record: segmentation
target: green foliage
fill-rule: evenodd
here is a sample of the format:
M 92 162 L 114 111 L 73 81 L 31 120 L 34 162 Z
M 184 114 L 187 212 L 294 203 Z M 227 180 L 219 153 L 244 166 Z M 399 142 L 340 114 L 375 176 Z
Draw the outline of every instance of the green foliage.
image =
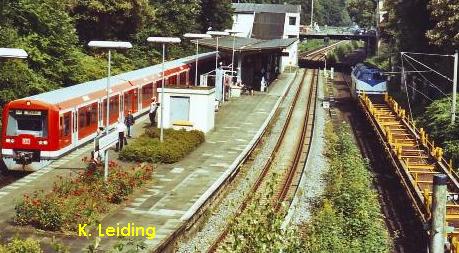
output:
M 128 195 L 141 186 L 147 181 L 151 179 L 152 171 L 152 167 L 144 165 L 129 169 L 124 170 L 120 168 L 112 162 L 110 165 L 110 174 L 106 182 L 102 176 L 103 172 L 101 167 L 94 171 L 87 171 L 75 177 L 67 178 L 60 177 L 54 184 L 53 188 L 50 192 L 36 191 L 31 196 L 27 195 L 15 206 L 16 215 L 14 219 L 15 223 L 19 225 L 31 225 L 38 228 L 46 230 L 57 230 L 74 231 L 78 228 L 77 224 L 94 224 L 99 220 L 102 215 L 108 211 L 111 205 L 115 204 L 119 204 L 126 199 Z
M 346 4 L 346 7 L 349 14 L 352 20 L 362 27 L 375 27 L 376 23 L 375 15 L 376 5 L 376 1 L 370 0 L 348 0 Z
M 378 67 L 379 68 L 388 71 L 390 70 L 390 54 L 389 49 L 386 44 L 382 44 L 379 55 L 374 56 L 365 60 L 365 62 Z
M 429 30 L 427 34 L 430 41 L 435 44 L 439 46 L 444 46 L 450 50 L 459 45 L 459 35 L 458 31 L 459 23 L 459 1 L 443 0 L 438 0 L 436 1 L 429 1 L 429 6 L 428 7 L 431 12 L 431 15 L 434 26 L 433 28 Z
M 29 54 L 28 60 L 1 60 L 0 65 L 0 106 L 9 101 L 47 91 L 105 77 L 107 63 L 106 50 L 96 50 L 85 47 L 89 40 L 128 40 L 135 45 L 131 50 L 113 52 L 112 72 L 115 74 L 158 63 L 161 59 L 161 50 L 146 43 L 146 38 L 150 36 L 180 36 L 187 32 L 197 32 L 204 27 L 227 28 L 231 21 L 231 8 L 227 8 L 230 4 L 228 0 L 210 1 L 188 0 L 184 1 L 148 0 L 119 1 L 97 0 L 76 1 L 72 0 L 58 1 L 54 0 L 18 0 L 14 1 L 3 1 L 0 5 L 0 47 L 13 47 L 24 48 Z M 182 44 L 171 46 L 168 50 L 168 59 L 181 57 L 195 53 L 190 43 L 186 41 Z M 205 21 L 202 17 L 208 17 Z
M 270 183 L 268 187 L 269 189 L 265 196 L 257 195 L 250 204 L 239 217 L 232 219 L 229 225 L 228 240 L 223 247 L 223 252 L 299 252 L 303 252 L 303 244 L 297 230 L 293 227 L 286 228 L 285 230 L 281 227 L 284 220 L 285 213 L 276 211 L 270 200 L 274 195 L 274 184 Z
M 166 163 L 174 163 L 180 160 L 202 143 L 204 142 L 205 138 L 204 134 L 200 131 L 194 130 L 190 131 L 167 129 L 164 130 L 164 143 L 160 142 L 159 137 L 160 133 L 158 128 L 147 128 L 145 134 L 133 141 L 131 141 L 129 145 L 121 151 L 119 156 L 122 160 L 142 162 L 159 163 L 157 162 Z
M 210 26 L 214 30 L 221 31 L 227 28 L 231 28 L 232 22 L 232 12 L 233 10 L 231 5 L 231 1 L 227 0 L 201 0 L 200 2 L 201 10 L 199 15 L 199 21 L 201 28 L 200 30 L 203 32 L 207 31 Z
M 40 253 L 44 252 L 41 249 L 40 242 L 37 240 L 31 239 L 29 238 L 25 240 L 23 240 L 17 237 L 14 237 L 10 242 L 5 245 L 0 245 L 0 253 Z
M 456 162 L 455 164 L 457 167 L 459 160 L 459 124 L 457 120 L 455 125 L 451 125 L 451 96 L 442 99 L 436 100 L 427 107 L 426 111 L 420 119 L 420 123 L 435 140 L 437 145 L 439 145 L 443 147 L 447 156 L 451 158 Z M 459 102 L 459 99 L 456 101 Z
M 298 45 L 298 52 L 301 53 L 308 52 L 321 47 L 325 45 L 324 40 L 322 39 L 312 39 L 304 41 Z
M 361 46 L 360 43 L 349 42 L 345 42 L 336 46 L 332 51 L 332 52 L 327 54 L 327 61 L 330 63 L 336 63 L 342 61 L 346 56 L 347 55 L 353 52 L 357 47 Z
M 334 132 L 332 127 L 328 124 L 326 134 L 328 150 L 326 154 L 329 160 L 330 168 L 326 178 L 327 184 L 326 190 L 322 200 L 315 211 L 310 222 L 304 226 L 304 230 L 306 245 L 304 252 L 389 252 L 391 248 L 389 236 L 384 224 L 377 195 L 372 186 L 372 179 L 366 163 L 362 158 L 358 149 L 354 142 L 348 126 L 341 127 Z

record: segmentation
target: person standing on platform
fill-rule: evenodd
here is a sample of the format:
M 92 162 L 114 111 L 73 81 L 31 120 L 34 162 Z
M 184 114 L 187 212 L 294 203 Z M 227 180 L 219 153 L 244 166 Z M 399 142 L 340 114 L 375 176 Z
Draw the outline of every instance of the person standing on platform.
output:
M 152 126 L 154 126 L 155 123 L 156 113 L 158 106 L 157 102 L 156 101 L 156 97 L 152 97 L 152 101 L 150 105 L 149 117 L 151 125 Z
M 120 119 L 119 119 L 117 124 L 116 129 L 118 133 L 118 142 L 116 146 L 116 151 L 120 151 L 122 150 L 126 140 L 125 137 L 126 126 L 122 120 Z
M 128 113 L 125 118 L 125 124 L 127 128 L 127 137 L 129 138 L 133 137 L 131 135 L 131 126 L 135 124 L 135 120 L 132 114 L 132 111 L 130 110 L 129 109 Z

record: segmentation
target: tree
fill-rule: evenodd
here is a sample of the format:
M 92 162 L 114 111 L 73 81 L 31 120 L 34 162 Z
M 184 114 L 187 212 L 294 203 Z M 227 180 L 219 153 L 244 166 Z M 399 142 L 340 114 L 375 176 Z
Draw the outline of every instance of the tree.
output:
M 210 26 L 214 30 L 223 30 L 227 28 L 231 28 L 232 22 L 232 17 L 233 9 L 231 3 L 231 1 L 227 0 L 202 0 L 200 4 L 201 10 L 199 16 L 200 29 L 202 33 L 203 32 L 207 31 Z
M 431 19 L 434 23 L 434 27 L 427 32 L 427 34 L 429 41 L 436 45 L 440 46 L 444 46 L 450 50 L 455 47 L 456 49 L 459 44 L 459 1 L 457 0 L 438 0 L 434 1 L 429 1 L 429 5 L 428 8 L 431 12 Z
M 151 25 L 151 21 L 154 17 L 154 10 L 148 0 L 132 0 L 128 1 L 118 0 L 86 0 L 82 1 L 77 1 L 71 7 L 71 13 L 76 19 L 76 26 L 81 42 L 86 43 L 92 40 L 130 40 L 133 36 L 147 25 Z
M 362 27 L 374 27 L 375 25 L 375 14 L 377 2 L 373 0 L 348 0 L 346 8 L 352 20 Z

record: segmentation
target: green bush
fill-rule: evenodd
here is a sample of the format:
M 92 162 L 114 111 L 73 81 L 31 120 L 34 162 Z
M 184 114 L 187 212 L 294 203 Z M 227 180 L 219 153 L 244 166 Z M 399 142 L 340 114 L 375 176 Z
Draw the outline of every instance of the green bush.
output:
M 134 140 L 124 149 L 120 153 L 119 157 L 123 160 L 140 162 L 161 163 L 168 163 L 166 164 L 174 163 L 180 160 L 206 140 L 203 132 L 195 130 L 189 131 L 182 130 L 164 129 L 164 141 L 162 144 L 159 140 L 160 130 L 156 128 L 149 128 L 145 130 L 145 134 Z
M 42 253 L 41 247 L 39 241 L 37 240 L 30 239 L 22 240 L 18 238 L 13 238 L 13 240 L 7 244 L 5 245 L 0 245 L 0 253 Z
M 359 150 L 354 142 L 348 126 L 342 127 L 333 132 L 332 127 L 328 126 L 326 136 L 329 149 L 326 154 L 330 165 L 329 171 L 326 178 L 327 184 L 326 190 L 321 202 L 314 212 L 310 223 L 304 225 L 304 231 L 306 243 L 306 252 L 389 252 L 391 248 L 391 242 L 383 220 L 377 195 L 372 185 L 372 177 L 369 171 L 367 163 L 362 158 Z

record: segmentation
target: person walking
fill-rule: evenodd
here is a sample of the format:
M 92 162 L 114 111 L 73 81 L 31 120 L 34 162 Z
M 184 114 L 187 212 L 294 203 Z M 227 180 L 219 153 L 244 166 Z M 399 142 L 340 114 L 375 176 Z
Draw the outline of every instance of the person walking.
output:
M 127 128 L 127 137 L 129 138 L 133 137 L 131 135 L 131 126 L 135 124 L 135 120 L 132 114 L 132 111 L 130 110 L 129 109 L 128 113 L 125 118 L 125 122 L 124 122 Z
M 152 126 L 154 126 L 155 123 L 156 113 L 158 107 L 158 103 L 156 101 L 156 97 L 152 97 L 152 101 L 150 105 L 149 117 L 151 125 Z
M 117 124 L 116 129 L 118 133 L 118 142 L 116 146 L 116 151 L 120 151 L 122 150 L 126 140 L 125 137 L 125 132 L 127 128 L 123 121 L 120 119 L 119 119 Z

